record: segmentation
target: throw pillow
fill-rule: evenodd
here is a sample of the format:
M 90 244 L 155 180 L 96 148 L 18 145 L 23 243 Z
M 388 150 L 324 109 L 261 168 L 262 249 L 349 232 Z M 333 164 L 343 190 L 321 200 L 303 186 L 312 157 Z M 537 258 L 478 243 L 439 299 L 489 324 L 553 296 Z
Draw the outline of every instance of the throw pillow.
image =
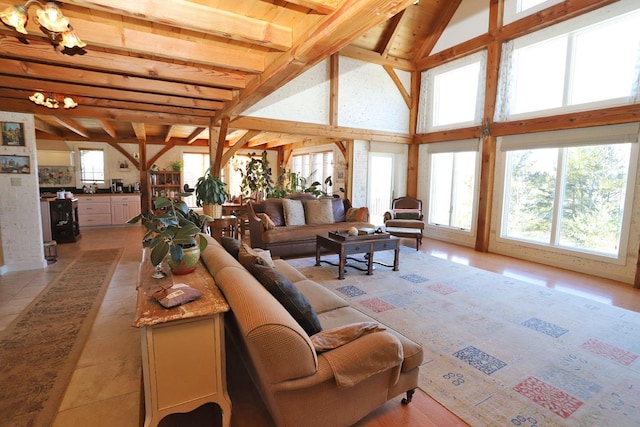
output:
M 337 327 L 322 331 L 310 337 L 310 339 L 317 353 L 334 349 L 350 342 L 362 336 L 372 333 L 386 330 L 386 328 L 374 322 L 360 322 Z
M 269 262 L 262 257 L 257 251 L 253 249 L 245 243 L 242 243 L 238 255 L 238 260 L 243 267 L 250 271 L 253 265 L 257 264 L 265 266 L 269 266 Z
M 345 220 L 345 212 L 346 214 L 344 199 L 340 198 L 331 198 L 332 202 L 334 222 L 344 222 Z
M 319 320 L 315 311 L 305 296 L 284 276 L 276 270 L 265 266 L 255 264 L 250 270 L 256 279 L 277 299 L 309 336 L 316 334 L 322 330 Z
M 368 207 L 362 207 L 360 208 L 349 208 L 345 215 L 345 220 L 348 222 L 364 222 L 368 220 L 369 216 Z
M 319 199 L 315 200 L 306 200 L 303 202 L 304 206 L 305 220 L 306 224 L 325 224 L 334 222 L 332 201 L 329 199 Z
M 275 268 L 275 264 L 273 261 L 270 250 L 265 250 L 258 248 L 253 249 L 253 250 L 269 267 Z M 260 263 L 261 265 L 265 265 L 266 264 Z
M 418 209 L 393 209 L 394 219 L 405 219 L 416 220 L 420 219 L 421 213 L 422 212 Z
M 305 217 L 303 205 L 301 200 L 282 199 L 282 204 L 286 226 L 305 225 Z
M 239 251 L 241 244 L 240 240 L 236 239 L 226 236 L 221 236 L 221 244 L 226 251 L 230 254 L 237 260 L 238 258 Z
M 185 284 L 175 284 L 166 289 L 162 288 L 153 293 L 153 297 L 165 308 L 171 308 L 198 299 L 203 295 L 202 291 L 189 286 Z
M 266 231 L 271 230 L 275 228 L 275 224 L 274 223 L 271 219 L 268 214 L 264 213 L 258 213 L 257 215 L 262 221 L 263 229 Z
M 270 217 L 275 226 L 283 226 L 285 225 L 283 209 L 282 203 L 280 199 L 268 199 L 263 202 L 264 212 L 266 214 Z

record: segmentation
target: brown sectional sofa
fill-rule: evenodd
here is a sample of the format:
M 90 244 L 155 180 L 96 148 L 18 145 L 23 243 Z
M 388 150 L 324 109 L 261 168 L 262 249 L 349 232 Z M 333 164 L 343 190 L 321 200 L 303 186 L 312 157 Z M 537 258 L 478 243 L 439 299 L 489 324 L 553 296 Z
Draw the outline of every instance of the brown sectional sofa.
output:
M 278 257 L 291 257 L 315 254 L 316 244 L 316 235 L 337 231 L 346 231 L 352 227 L 361 228 L 372 228 L 375 226 L 368 222 L 369 217 L 367 208 L 360 208 L 359 212 L 354 211 L 348 199 L 336 198 L 330 198 L 333 209 L 333 223 L 319 223 L 300 225 L 286 225 L 282 199 L 273 198 L 259 202 L 250 202 L 248 206 L 248 215 L 251 247 L 270 250 L 272 255 Z M 287 199 L 307 201 L 308 200 L 318 200 L 315 196 L 305 193 L 299 193 L 287 196 Z M 273 223 L 273 227 L 267 226 L 264 217 L 265 213 Z M 346 221 L 350 214 L 359 217 L 357 221 Z
M 417 386 L 419 367 L 423 359 L 422 347 L 391 329 L 364 335 L 332 350 L 317 353 L 308 334 L 276 298 L 246 269 L 216 241 L 208 237 L 209 245 L 202 254 L 202 259 L 232 309 L 225 316 L 225 322 L 231 337 L 241 350 L 245 364 L 253 378 L 277 426 L 335 427 L 351 425 L 390 399 L 406 392 L 409 398 Z M 373 322 L 371 318 L 351 307 L 346 301 L 320 285 L 308 279 L 283 260 L 275 260 L 275 269 L 290 281 L 307 299 L 315 311 L 323 330 L 359 322 Z

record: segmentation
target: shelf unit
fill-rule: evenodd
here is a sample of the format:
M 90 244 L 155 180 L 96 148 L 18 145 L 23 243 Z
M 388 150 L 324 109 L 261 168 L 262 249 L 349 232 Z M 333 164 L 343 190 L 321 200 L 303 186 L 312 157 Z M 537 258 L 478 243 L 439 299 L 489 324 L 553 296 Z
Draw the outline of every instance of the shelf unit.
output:
M 178 193 L 182 193 L 181 172 L 179 171 L 156 171 L 149 174 L 148 180 L 149 184 L 149 198 L 150 204 L 149 208 L 153 210 L 153 204 L 155 199 L 159 197 L 170 197 L 171 192 Z
M 78 209 L 78 198 L 72 199 L 57 199 L 50 202 L 50 213 L 52 232 L 52 236 L 55 241 L 59 243 L 64 243 L 75 242 L 80 236 Z

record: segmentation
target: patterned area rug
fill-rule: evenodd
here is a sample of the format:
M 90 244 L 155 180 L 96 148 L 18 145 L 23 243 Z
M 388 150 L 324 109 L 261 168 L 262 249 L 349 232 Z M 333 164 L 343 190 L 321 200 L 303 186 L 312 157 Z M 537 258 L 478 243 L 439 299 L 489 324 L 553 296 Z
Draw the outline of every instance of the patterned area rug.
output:
M 312 257 L 287 261 L 306 275 L 349 301 L 353 306 L 423 345 L 426 357 L 420 373 L 419 387 L 472 426 L 640 426 L 640 314 L 478 269 L 436 258 L 402 246 L 399 272 L 394 272 L 389 268 L 377 267 L 372 277 L 349 267 L 344 280 L 337 280 L 337 267 L 325 265 L 316 268 Z M 393 253 L 375 253 L 375 259 L 390 263 Z M 337 262 L 337 256 L 322 257 Z
M 122 249 L 106 249 L 82 252 L 52 283 L 48 285 L 0 336 L 0 426 L 50 426 L 55 416 L 111 278 L 123 251 Z

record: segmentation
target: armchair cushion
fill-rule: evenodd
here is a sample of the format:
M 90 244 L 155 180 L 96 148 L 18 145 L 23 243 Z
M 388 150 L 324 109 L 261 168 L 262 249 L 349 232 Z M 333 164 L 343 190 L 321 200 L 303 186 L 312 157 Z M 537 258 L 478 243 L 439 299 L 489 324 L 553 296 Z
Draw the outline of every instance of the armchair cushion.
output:
M 393 218 L 396 219 L 419 220 L 422 215 L 421 209 L 393 209 Z

